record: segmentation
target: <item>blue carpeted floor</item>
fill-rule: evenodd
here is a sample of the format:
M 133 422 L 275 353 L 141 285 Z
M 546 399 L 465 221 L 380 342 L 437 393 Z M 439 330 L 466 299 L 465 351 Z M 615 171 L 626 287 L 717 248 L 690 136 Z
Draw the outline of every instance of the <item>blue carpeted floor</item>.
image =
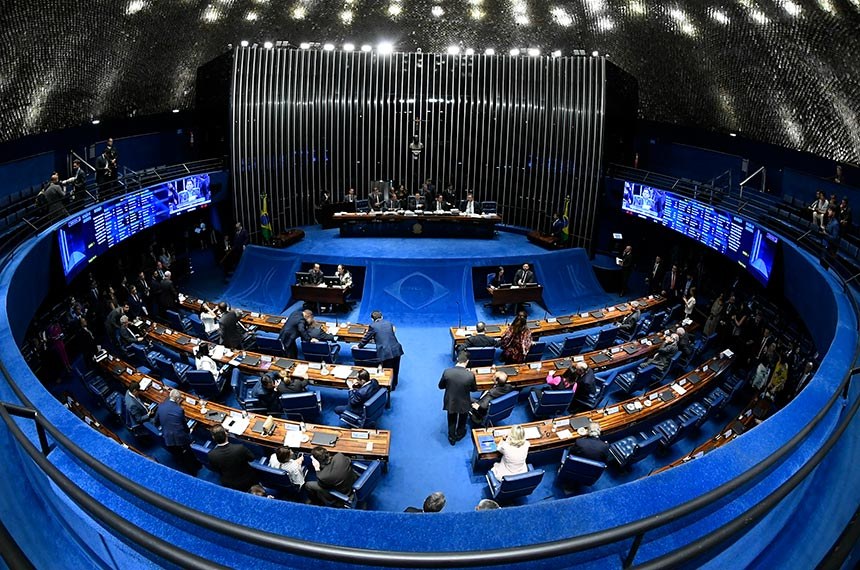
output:
M 208 255 L 194 254 L 194 277 L 180 288 L 208 299 L 225 299 L 240 307 L 270 312 L 292 311 L 298 304 L 286 306 L 292 275 L 299 260 L 334 264 L 345 258 L 356 264 L 362 259 L 385 277 L 393 274 L 386 268 L 397 267 L 400 275 L 420 273 L 440 283 L 462 304 L 444 303 L 427 313 L 427 306 L 410 312 L 381 284 L 365 283 L 365 298 L 348 314 L 337 315 L 341 321 L 366 321 L 370 310 L 381 309 L 396 323 L 398 336 L 405 349 L 399 386 L 392 396 L 392 409 L 386 410 L 379 428 L 392 430 L 390 468 L 368 504 L 371 509 L 401 511 L 409 505 L 420 506 L 425 496 L 434 491 L 443 491 L 448 499 L 447 511 L 469 511 L 488 493 L 483 469 L 473 470 L 473 448 L 468 437 L 453 447 L 447 442 L 446 419 L 437 383 L 443 370 L 452 365 L 449 329 L 460 317 L 465 324 L 479 317 L 491 322 L 502 322 L 505 318 L 488 314 L 472 298 L 470 264 L 515 263 L 525 259 L 537 264 L 538 279 L 546 286 L 552 309 L 569 312 L 603 305 L 610 297 L 597 288 L 591 268 L 570 253 L 558 257 L 561 262 L 547 263 L 553 259 L 520 236 L 502 232 L 497 240 L 378 239 L 340 239 L 335 232 L 309 229 L 305 240 L 285 251 L 251 248 L 229 284 Z M 650 471 L 681 456 L 719 431 L 728 420 L 724 417 L 709 421 L 701 430 L 678 444 L 666 454 L 645 459 L 627 473 L 610 469 L 593 488 L 574 492 L 593 492 L 647 475 Z M 535 493 L 516 504 L 526 504 L 569 496 L 570 492 L 555 483 L 558 455 L 535 465 L 546 470 L 544 480 Z M 338 425 L 334 407 L 345 402 L 346 392 L 321 388 L 324 410 L 320 423 Z M 531 421 L 524 395 L 506 425 Z M 412 302 L 435 293 L 421 284 L 407 285 L 400 296 L 413 294 Z M 444 264 L 435 260 L 454 251 L 475 256 L 478 261 L 463 256 Z M 150 447 L 143 449 L 170 466 L 171 458 L 162 450 Z M 200 476 L 215 483 L 217 477 L 204 470 Z M 545 310 L 533 305 L 531 312 L 541 318 Z M 343 361 L 349 361 L 349 346 L 342 347 Z M 355 254 L 333 255 L 346 247 Z M 74 390 L 74 381 L 59 387 Z M 117 426 L 116 431 L 125 437 L 125 430 Z M 728 409 L 727 418 L 734 414 L 735 408 Z M 642 293 L 634 288 L 631 298 Z M 453 294 L 458 284 L 462 292 Z M 86 393 L 80 397 L 91 403 Z

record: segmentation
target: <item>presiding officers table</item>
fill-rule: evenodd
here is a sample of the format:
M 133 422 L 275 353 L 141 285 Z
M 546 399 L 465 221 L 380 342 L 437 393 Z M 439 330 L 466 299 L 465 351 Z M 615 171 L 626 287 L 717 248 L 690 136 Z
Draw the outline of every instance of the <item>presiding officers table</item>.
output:
M 448 212 L 417 212 L 413 213 L 401 212 L 373 212 L 365 213 L 339 212 L 334 215 L 334 221 L 340 227 L 340 237 L 448 237 L 477 238 L 490 239 L 494 237 L 496 224 L 501 223 L 502 218 L 496 214 L 475 215 L 455 214 Z
M 543 288 L 540 284 L 529 284 L 525 286 L 507 285 L 503 285 L 499 287 L 488 287 L 487 290 L 491 298 L 491 305 L 495 306 L 504 305 L 515 305 L 530 302 L 536 302 L 543 305 L 543 300 L 542 296 Z
M 267 420 L 267 416 L 244 412 L 219 403 L 203 400 L 192 394 L 181 392 L 182 398 L 180 404 L 188 419 L 209 428 L 222 424 L 232 435 L 250 443 L 273 448 L 285 446 L 305 452 L 310 452 L 314 446 L 312 442 L 314 434 L 335 435 L 338 439 L 328 448 L 332 453 L 340 452 L 355 459 L 378 460 L 388 463 L 391 433 L 387 430 L 342 428 L 274 418 L 274 429 L 267 434 L 253 429 Z M 135 380 L 141 384 L 140 396 L 144 401 L 160 404 L 167 399 L 170 388 L 153 378 L 143 374 L 123 360 L 104 352 L 95 359 L 100 369 L 127 387 Z

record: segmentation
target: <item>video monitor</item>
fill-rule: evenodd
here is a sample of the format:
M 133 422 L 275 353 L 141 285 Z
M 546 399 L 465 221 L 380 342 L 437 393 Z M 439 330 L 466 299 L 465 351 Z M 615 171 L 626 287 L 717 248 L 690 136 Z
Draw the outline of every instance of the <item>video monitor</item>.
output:
M 297 284 L 303 285 L 309 283 L 311 278 L 310 273 L 301 271 L 295 273 L 295 279 Z

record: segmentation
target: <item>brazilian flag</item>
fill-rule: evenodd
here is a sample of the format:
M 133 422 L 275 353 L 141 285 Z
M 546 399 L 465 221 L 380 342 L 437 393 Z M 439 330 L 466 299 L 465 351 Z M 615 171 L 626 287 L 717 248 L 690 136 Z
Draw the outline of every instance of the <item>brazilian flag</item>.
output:
M 562 230 L 562 236 L 561 238 L 562 242 L 567 243 L 570 239 L 570 230 L 569 207 L 569 203 L 570 199 L 568 195 L 565 200 L 564 210 L 562 218 L 564 224 Z
M 264 241 L 268 242 L 272 236 L 272 228 L 268 211 L 267 202 L 267 195 L 263 194 L 261 197 L 262 201 L 260 217 L 260 227 L 263 238 Z

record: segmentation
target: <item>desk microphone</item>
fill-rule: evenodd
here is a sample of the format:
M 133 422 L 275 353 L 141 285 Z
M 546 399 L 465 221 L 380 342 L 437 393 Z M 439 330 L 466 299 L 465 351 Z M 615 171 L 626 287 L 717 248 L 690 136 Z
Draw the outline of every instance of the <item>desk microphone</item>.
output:
M 458 309 L 458 328 L 462 328 L 461 321 L 461 316 L 460 305 L 459 301 L 455 301 L 457 305 Z
M 544 316 L 543 321 L 546 321 L 547 319 L 548 311 L 545 311 L 545 315 Z

